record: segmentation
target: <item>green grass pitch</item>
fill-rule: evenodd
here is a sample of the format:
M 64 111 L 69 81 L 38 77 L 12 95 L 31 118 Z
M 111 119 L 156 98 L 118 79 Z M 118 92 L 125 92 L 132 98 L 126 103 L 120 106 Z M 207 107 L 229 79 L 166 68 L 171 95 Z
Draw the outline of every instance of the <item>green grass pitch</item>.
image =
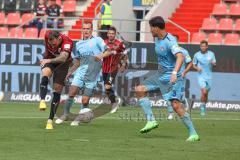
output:
M 107 114 L 94 120 L 90 124 L 86 124 L 76 127 L 71 127 L 68 122 L 60 126 L 54 125 L 54 130 L 45 130 L 45 124 L 49 113 L 49 109 L 44 112 L 39 112 L 36 104 L 0 103 L 0 160 L 236 160 L 240 158 L 240 112 L 217 112 L 209 111 L 207 116 L 203 119 L 199 116 L 197 111 L 193 112 L 192 117 L 197 130 L 200 134 L 201 142 L 191 143 L 185 141 L 188 135 L 187 131 L 183 125 L 179 120 L 169 121 L 163 119 L 159 120 L 160 124 L 158 128 L 147 134 L 140 134 L 139 130 L 145 125 L 145 121 L 140 118 L 137 118 L 138 112 L 141 113 L 140 108 L 127 107 L 123 107 L 115 114 Z M 164 113 L 164 110 L 155 109 L 155 113 Z M 72 109 L 77 112 L 77 106 Z

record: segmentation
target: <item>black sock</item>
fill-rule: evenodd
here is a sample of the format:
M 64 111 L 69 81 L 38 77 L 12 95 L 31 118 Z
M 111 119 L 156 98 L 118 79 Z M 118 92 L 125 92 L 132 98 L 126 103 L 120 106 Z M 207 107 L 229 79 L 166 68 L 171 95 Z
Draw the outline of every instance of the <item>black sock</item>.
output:
M 41 100 L 45 100 L 45 99 L 47 92 L 48 78 L 47 76 L 43 76 L 41 80 L 40 87 L 40 96 Z
M 109 90 L 109 92 L 108 96 L 111 102 L 111 103 L 115 103 L 116 101 L 116 99 L 114 91 L 111 87 Z
M 60 102 L 61 94 L 54 92 L 53 95 L 53 99 L 52 99 L 50 112 L 49 119 L 53 120 L 55 113 L 56 113 L 59 102 Z

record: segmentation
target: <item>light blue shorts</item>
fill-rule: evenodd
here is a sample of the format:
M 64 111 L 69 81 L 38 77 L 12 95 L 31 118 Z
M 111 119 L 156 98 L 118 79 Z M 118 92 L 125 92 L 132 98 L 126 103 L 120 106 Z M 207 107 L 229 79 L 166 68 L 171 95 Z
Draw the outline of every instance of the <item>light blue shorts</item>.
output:
M 201 89 L 207 89 L 209 92 L 211 90 L 212 82 L 212 80 L 210 79 L 205 79 L 202 77 L 198 77 L 198 82 Z
M 93 91 L 95 88 L 98 82 L 98 79 L 97 79 L 94 81 L 90 81 L 86 82 L 85 74 L 81 72 L 76 72 L 74 75 L 73 81 L 72 81 L 71 85 L 73 85 L 79 87 L 79 88 L 84 90 L 83 96 L 84 95 L 91 97 L 93 93 Z
M 155 74 L 143 81 L 142 84 L 143 85 L 147 88 L 147 91 L 153 91 L 159 89 L 160 89 L 161 92 L 164 100 L 169 100 L 176 99 L 180 101 L 182 101 L 184 97 L 185 89 L 185 82 L 184 78 L 180 77 L 177 80 L 173 85 L 172 83 L 165 81 L 160 81 L 159 79 L 159 75 L 157 74 Z

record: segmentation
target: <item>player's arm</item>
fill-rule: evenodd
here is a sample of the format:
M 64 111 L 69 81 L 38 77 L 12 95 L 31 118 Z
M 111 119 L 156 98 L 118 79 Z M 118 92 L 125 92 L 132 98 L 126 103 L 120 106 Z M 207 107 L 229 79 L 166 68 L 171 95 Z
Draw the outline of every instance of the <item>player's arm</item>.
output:
M 176 54 L 175 53 L 176 59 L 176 63 L 173 71 L 172 74 L 170 82 L 173 83 L 175 83 L 177 79 L 177 74 L 181 67 L 183 63 L 184 59 L 184 55 L 180 52 Z
M 187 63 L 187 65 L 185 69 L 182 74 L 182 77 L 185 77 L 188 72 L 189 72 L 193 65 L 193 64 L 192 60 L 191 62 Z
M 73 64 L 70 68 L 66 77 L 67 80 L 76 70 L 80 65 L 80 59 L 74 59 L 73 62 Z
M 96 59 L 100 61 L 101 60 L 104 58 L 109 56 L 110 54 L 111 56 L 111 50 L 110 49 L 106 49 L 104 52 L 96 56 Z
M 194 55 L 193 62 L 193 70 L 194 68 L 197 72 L 201 72 L 202 71 L 201 68 L 200 68 L 197 66 L 198 62 L 197 57 L 198 56 Z
M 66 62 L 68 58 L 70 53 L 66 52 L 67 51 L 62 51 L 58 57 L 51 59 L 42 59 L 40 62 L 41 65 L 43 66 L 48 63 L 65 63 Z

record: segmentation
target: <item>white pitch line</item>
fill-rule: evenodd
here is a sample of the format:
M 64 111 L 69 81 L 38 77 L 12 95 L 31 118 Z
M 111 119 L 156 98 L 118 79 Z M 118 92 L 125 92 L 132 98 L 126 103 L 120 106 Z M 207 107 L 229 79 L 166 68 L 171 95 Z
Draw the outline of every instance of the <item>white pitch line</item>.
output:
M 227 118 L 215 118 L 217 117 L 212 118 L 208 117 L 210 118 L 205 118 L 205 117 L 203 118 L 192 118 L 190 119 L 197 120 L 206 120 L 221 121 L 240 121 L 240 118 L 233 118 L 235 119 Z M 95 119 L 97 119 L 115 120 L 127 120 L 125 121 L 137 120 L 142 121 L 142 118 L 131 118 L 131 119 L 124 117 L 123 118 L 117 117 L 99 117 Z M 0 116 L 0 119 L 44 119 L 48 117 L 22 117 L 6 116 Z M 157 118 L 157 120 L 165 120 L 165 118 L 160 118 L 162 119 Z
M 91 141 L 90 140 L 86 139 L 71 139 L 74 141 L 87 142 Z

